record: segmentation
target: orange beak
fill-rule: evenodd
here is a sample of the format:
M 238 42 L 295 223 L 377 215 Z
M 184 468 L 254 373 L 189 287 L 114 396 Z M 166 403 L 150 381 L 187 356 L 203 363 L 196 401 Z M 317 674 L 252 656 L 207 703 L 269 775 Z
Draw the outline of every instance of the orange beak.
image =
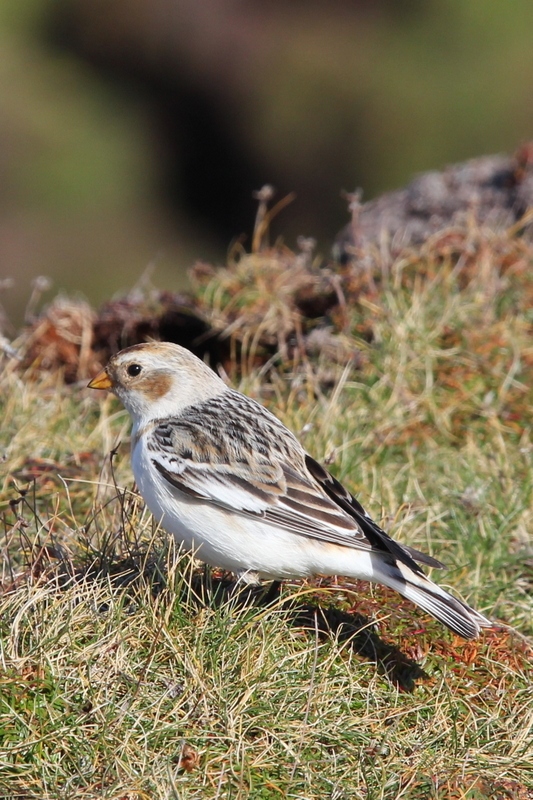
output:
M 108 390 L 112 388 L 112 382 L 105 368 L 99 373 L 89 382 L 88 387 L 89 388 L 100 390 Z

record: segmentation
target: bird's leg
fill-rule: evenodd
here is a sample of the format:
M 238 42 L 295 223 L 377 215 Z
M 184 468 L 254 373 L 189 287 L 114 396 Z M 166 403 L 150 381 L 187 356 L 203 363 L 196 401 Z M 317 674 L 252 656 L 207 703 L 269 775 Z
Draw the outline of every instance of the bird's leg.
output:
M 282 582 L 279 580 L 274 580 L 258 594 L 254 591 L 253 587 L 260 585 L 260 581 L 257 572 L 247 571 L 238 574 L 237 581 L 233 590 L 235 594 L 244 596 L 245 589 L 242 583 L 249 587 L 248 596 L 250 598 L 256 597 L 258 602 L 262 606 L 267 606 L 272 605 L 277 602 L 280 596 Z
M 204 562 L 203 568 L 202 581 L 202 603 L 206 604 L 208 598 L 212 597 L 213 593 L 213 585 L 211 567 Z
M 257 572 L 253 570 L 246 570 L 237 573 L 237 578 L 231 590 L 231 596 L 237 600 L 245 603 L 251 599 L 254 593 L 253 588 L 261 583 Z
M 265 590 L 261 599 L 261 604 L 267 606 L 275 604 L 279 599 L 281 593 L 281 589 L 282 583 L 280 580 L 273 580 L 270 584 Z

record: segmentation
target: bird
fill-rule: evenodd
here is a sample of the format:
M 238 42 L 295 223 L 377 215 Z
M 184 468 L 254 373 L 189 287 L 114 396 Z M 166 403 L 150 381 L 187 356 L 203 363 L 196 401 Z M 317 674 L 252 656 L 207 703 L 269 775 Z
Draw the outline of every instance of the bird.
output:
M 491 621 L 432 581 L 419 566 L 444 567 L 440 561 L 390 537 L 365 510 L 359 501 L 327 470 L 305 450 L 295 435 L 263 405 L 227 385 L 208 365 L 186 349 L 170 342 L 150 342 L 131 346 L 113 355 L 105 368 L 88 383 L 89 388 L 113 392 L 132 417 L 131 458 L 133 474 L 141 496 L 158 523 L 182 545 L 207 564 L 235 573 L 239 582 L 252 583 L 264 580 L 306 579 L 315 576 L 339 576 L 379 583 L 396 590 L 464 639 L 475 639 Z

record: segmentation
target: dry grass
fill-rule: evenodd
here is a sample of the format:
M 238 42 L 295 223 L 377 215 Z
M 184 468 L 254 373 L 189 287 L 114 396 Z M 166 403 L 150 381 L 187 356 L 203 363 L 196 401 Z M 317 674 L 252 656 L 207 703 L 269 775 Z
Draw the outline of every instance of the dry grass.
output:
M 464 643 L 385 588 L 327 583 L 286 586 L 278 603 L 265 608 L 259 597 L 237 598 L 229 592 L 225 575 L 204 576 L 188 555 L 175 553 L 132 492 L 127 450 L 128 422 L 115 400 L 95 398 L 81 386 L 65 386 L 59 373 L 22 372 L 6 360 L 0 380 L 3 472 L 0 501 L 3 524 L 0 611 L 0 796 L 14 798 L 219 798 L 392 799 L 447 798 L 531 800 L 533 789 L 533 516 L 531 421 L 531 252 L 513 235 L 470 230 L 435 242 L 415 259 L 412 253 L 388 264 L 375 253 L 364 276 L 347 267 L 340 286 L 347 305 L 331 312 L 330 325 L 342 330 L 343 345 L 363 355 L 349 366 L 328 356 L 315 358 L 290 330 L 308 337 L 311 328 L 292 299 L 285 266 L 275 285 L 275 251 L 251 256 L 205 283 L 204 303 L 237 333 L 241 311 L 253 323 L 238 343 L 244 369 L 240 387 L 273 408 L 317 458 L 324 460 L 396 536 L 443 559 L 451 568 L 438 579 L 502 624 L 475 642 Z M 283 322 L 287 356 L 278 367 L 254 369 L 256 353 Z M 280 303 L 258 312 L 272 286 Z M 253 284 L 255 273 L 270 276 L 261 286 Z M 112 466 L 106 456 L 120 442 Z

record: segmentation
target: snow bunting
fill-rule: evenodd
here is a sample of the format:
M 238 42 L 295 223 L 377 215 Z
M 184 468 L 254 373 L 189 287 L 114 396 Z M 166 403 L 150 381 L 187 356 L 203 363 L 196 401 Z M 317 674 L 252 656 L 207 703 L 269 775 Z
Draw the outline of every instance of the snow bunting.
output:
M 234 572 L 242 580 L 305 578 L 316 575 L 337 575 L 377 582 L 395 589 L 464 638 L 473 638 L 492 622 L 427 579 L 418 562 L 433 567 L 444 566 L 431 557 L 391 539 L 371 518 L 358 501 L 325 469 L 307 454 L 295 436 L 271 413 L 254 400 L 228 387 L 208 366 L 184 348 L 170 343 L 149 343 L 129 347 L 112 357 L 107 367 L 88 384 L 91 389 L 109 389 L 119 397 L 133 419 L 132 442 L 132 468 L 138 488 L 155 518 L 182 544 L 207 563 Z

